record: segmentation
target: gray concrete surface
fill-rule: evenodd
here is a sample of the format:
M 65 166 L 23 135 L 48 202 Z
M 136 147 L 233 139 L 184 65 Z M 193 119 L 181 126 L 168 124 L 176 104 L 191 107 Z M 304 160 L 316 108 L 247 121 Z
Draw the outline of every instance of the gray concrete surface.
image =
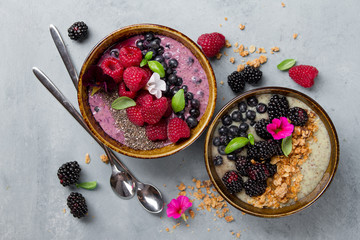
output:
M 235 239 L 229 231 L 241 232 L 241 239 L 358 239 L 359 225 L 359 213 L 360 151 L 358 140 L 360 111 L 359 106 L 360 73 L 359 66 L 360 32 L 358 15 L 360 8 L 360 2 L 355 0 L 301 1 L 284 1 L 286 8 L 281 7 L 281 1 L 250 0 L 192 1 L 126 1 L 104 0 L 75 1 L 1 0 L 0 5 L 0 47 L 1 51 L 0 66 L 1 109 L 0 168 L 0 239 Z M 213 221 L 213 213 L 202 212 L 189 222 L 190 228 L 183 224 L 168 234 L 165 227 L 171 228 L 177 221 L 167 218 L 165 214 L 155 216 L 143 211 L 136 199 L 125 201 L 114 196 L 109 186 L 110 167 L 97 160 L 103 152 L 100 148 L 33 76 L 30 68 L 37 66 L 46 72 L 61 90 L 77 105 L 75 91 L 49 34 L 49 24 L 55 24 L 62 33 L 78 71 L 91 47 L 109 33 L 122 26 L 146 22 L 166 25 L 179 30 L 195 40 L 201 33 L 219 31 L 232 43 L 237 41 L 247 46 L 252 45 L 265 47 L 268 52 L 269 61 L 261 68 L 264 74 L 262 86 L 282 86 L 299 90 L 317 100 L 327 111 L 336 126 L 341 144 L 341 158 L 337 174 L 329 189 L 313 206 L 295 215 L 278 219 L 263 219 L 243 214 L 231 207 L 235 221 L 229 224 L 222 220 Z M 189 185 L 193 177 L 207 179 L 203 158 L 204 135 L 189 148 L 173 156 L 155 160 L 145 160 L 122 157 L 127 165 L 143 181 L 150 182 L 159 187 L 168 201 L 178 193 L 176 185 L 182 182 Z M 60 185 L 56 176 L 57 169 L 63 162 L 78 160 L 83 168 L 81 180 L 86 181 L 97 180 L 100 186 L 94 191 L 79 190 L 87 199 L 90 216 L 83 220 L 74 219 L 68 211 L 64 214 L 67 196 L 71 190 Z M 278 71 L 275 66 L 284 58 L 296 58 L 299 64 L 308 64 L 316 66 L 320 73 L 313 88 L 305 89 L 294 83 L 285 72 Z M 228 101 L 235 96 L 226 84 L 220 85 L 235 68 L 226 57 L 219 61 L 212 61 L 218 84 L 217 111 Z M 74 21 L 84 20 L 90 28 L 90 37 L 82 43 L 70 41 L 66 35 L 67 29 Z M 269 47 L 280 46 L 280 52 L 273 55 L 269 54 Z M 85 153 L 89 153 L 92 159 L 90 166 L 84 163 Z M 240 23 L 246 25 L 244 32 L 237 29 Z M 294 32 L 300 34 L 296 40 L 291 39 Z

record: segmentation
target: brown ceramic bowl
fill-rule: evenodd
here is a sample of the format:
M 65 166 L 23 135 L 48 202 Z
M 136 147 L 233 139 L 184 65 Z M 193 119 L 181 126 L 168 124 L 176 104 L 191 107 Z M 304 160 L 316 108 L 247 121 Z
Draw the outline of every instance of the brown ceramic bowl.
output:
M 205 162 L 208 174 L 215 187 L 221 196 L 228 202 L 236 208 L 246 213 L 260 217 L 273 218 L 290 215 L 298 212 L 314 203 L 325 191 L 331 182 L 335 174 L 338 165 L 339 157 L 339 144 L 337 134 L 334 126 L 330 118 L 321 106 L 312 99 L 304 94 L 291 89 L 276 87 L 269 87 L 265 88 L 260 88 L 245 93 L 235 98 L 226 104 L 215 117 L 208 130 L 205 143 Z M 214 132 L 218 123 L 227 112 L 235 107 L 238 102 L 242 101 L 251 96 L 259 95 L 262 94 L 278 94 L 296 98 L 308 105 L 319 117 L 324 124 L 330 138 L 331 148 L 330 162 L 322 178 L 317 186 L 313 191 L 303 198 L 298 200 L 294 204 L 277 209 L 263 208 L 258 208 L 244 202 L 234 195 L 230 194 L 227 190 L 221 179 L 222 176 L 218 176 L 213 161 L 212 162 L 213 156 L 211 151 Z
M 87 125 L 95 136 L 108 147 L 122 154 L 138 158 L 158 158 L 171 155 L 185 148 L 195 141 L 201 134 L 209 123 L 214 112 L 216 101 L 216 97 L 217 93 L 215 76 L 212 68 L 208 60 L 199 47 L 189 38 L 183 34 L 173 29 L 164 26 L 149 24 L 139 24 L 137 25 L 133 25 L 122 28 L 112 33 L 99 42 L 91 51 L 85 61 L 80 72 L 78 90 L 78 100 L 81 113 Z M 96 64 L 99 59 L 105 51 L 111 46 L 117 43 L 133 36 L 142 34 L 146 32 L 151 32 L 173 38 L 189 49 L 199 61 L 207 76 L 209 88 L 209 101 L 205 112 L 201 118 L 197 127 L 191 130 L 191 136 L 186 140 L 176 144 L 172 144 L 161 148 L 150 150 L 135 150 L 124 145 L 115 140 L 105 133 L 96 121 L 92 114 L 88 101 L 88 93 L 86 89 L 83 85 L 83 81 L 82 79 L 85 72 L 91 65 Z

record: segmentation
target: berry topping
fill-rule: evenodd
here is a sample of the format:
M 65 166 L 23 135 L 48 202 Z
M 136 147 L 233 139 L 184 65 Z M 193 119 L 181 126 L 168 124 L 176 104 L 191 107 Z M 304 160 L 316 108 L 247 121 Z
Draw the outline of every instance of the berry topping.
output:
M 166 97 L 161 97 L 161 98 L 154 101 L 153 101 L 151 105 L 144 105 L 141 107 L 141 111 L 144 121 L 145 122 L 149 124 L 154 124 L 160 121 L 160 120 L 167 110 L 168 108 L 168 101 Z
M 241 112 L 239 111 L 234 111 L 233 113 L 232 111 L 231 117 L 234 122 L 239 122 L 243 120 L 243 117 Z
M 201 46 L 203 51 L 207 57 L 214 57 L 220 50 L 225 44 L 225 38 L 222 34 L 214 32 L 215 33 L 204 34 L 199 37 L 197 41 L 197 43 Z
M 119 60 L 115 58 L 107 58 L 102 62 L 100 67 L 101 67 L 104 73 L 105 74 L 113 78 L 116 83 L 120 83 L 122 81 L 123 77 L 124 69 Z
M 168 63 L 169 67 L 172 68 L 176 68 L 178 65 L 178 61 L 175 59 L 173 58 L 169 60 Z
M 179 141 L 180 139 L 185 138 L 189 138 L 190 136 L 190 129 L 186 123 L 186 122 L 179 118 L 174 118 L 170 120 L 169 119 L 168 128 L 167 126 L 168 133 L 168 137 L 171 142 L 175 143 Z
M 257 160 L 257 161 L 261 161 L 269 159 L 273 156 L 278 155 L 282 155 L 282 151 L 280 145 L 277 141 L 271 139 L 266 141 L 259 141 L 254 143 L 256 144 L 252 145 L 249 145 L 248 148 L 247 153 L 249 158 Z
M 272 137 L 272 135 L 268 132 L 266 127 L 270 122 L 269 120 L 265 119 L 261 119 L 255 124 L 255 128 L 256 134 L 260 137 L 264 139 L 271 139 Z
M 77 183 L 81 169 L 77 161 L 72 161 L 74 162 L 68 162 L 62 165 L 58 170 L 57 175 L 60 181 L 60 182 L 64 187 L 69 185 Z
M 76 41 L 79 40 L 85 39 L 85 38 L 87 35 L 88 27 L 84 22 L 80 21 L 81 22 L 75 22 L 68 30 L 68 35 L 71 39 Z
M 266 104 L 262 103 L 259 103 L 256 107 L 256 111 L 261 114 L 265 113 L 267 110 L 267 108 Z
M 307 123 L 308 119 L 308 117 L 307 113 L 304 109 L 297 107 L 293 107 L 288 110 L 287 116 L 288 118 L 291 122 L 293 124 L 296 126 L 303 126 Z
M 198 120 L 195 118 L 191 116 L 189 116 L 186 120 L 186 122 L 189 127 L 190 129 L 191 127 L 191 129 L 196 127 L 198 124 Z
M 248 176 L 248 171 L 247 171 L 250 166 L 252 166 L 251 162 L 244 156 L 239 156 L 236 160 L 235 164 L 236 168 L 240 174 L 240 175 L 244 176 Z
M 238 104 L 238 108 L 241 113 L 245 113 L 247 109 L 247 104 L 243 101 Z
M 197 118 L 200 116 L 200 111 L 197 109 L 192 108 L 192 109 L 189 110 L 189 113 L 192 117 Z
M 228 154 L 227 157 L 229 160 L 234 161 L 236 160 L 236 154 Z
M 239 72 L 235 71 L 229 75 L 228 78 L 228 84 L 232 90 L 233 92 L 237 93 L 241 92 L 244 88 L 245 86 L 245 82 L 243 74 Z
M 254 120 L 256 117 L 256 112 L 252 110 L 248 110 L 246 113 L 246 115 L 247 119 L 252 120 Z
M 258 102 L 258 99 L 254 96 L 250 96 L 252 97 L 247 98 L 247 103 L 250 107 L 254 107 L 257 106 Z
M 239 136 L 238 135 L 239 129 L 237 126 L 233 125 L 232 124 L 229 128 L 229 134 L 235 137 Z
M 226 155 L 225 150 L 226 146 L 222 145 L 218 147 L 218 153 L 222 155 Z
M 159 122 L 153 125 L 147 125 L 146 128 L 145 127 L 147 137 L 152 141 L 161 140 L 166 140 L 167 138 L 167 124 L 165 120 L 166 119 L 161 119 Z
M 249 179 L 248 181 L 244 183 L 244 185 L 245 193 L 251 197 L 259 196 L 263 194 L 265 191 L 267 186 L 266 181 L 256 181 Z
M 232 124 L 232 117 L 231 119 L 230 115 L 227 114 L 225 115 L 221 118 L 223 125 L 228 126 Z
M 226 172 L 224 176 L 223 175 L 222 180 L 229 192 L 233 194 L 236 193 L 240 192 L 242 190 L 243 182 L 242 178 L 237 171 L 235 171 L 231 170 L 231 171 Z
M 239 131 L 242 132 L 246 133 L 248 131 L 249 127 L 250 126 L 246 123 L 241 123 L 239 126 Z
M 126 46 L 128 47 L 122 47 L 119 52 L 119 59 L 122 65 L 126 68 L 132 66 L 139 66 L 141 61 L 142 61 L 142 53 L 140 49 L 136 47 L 130 46 Z
M 124 81 L 127 87 L 130 91 L 136 92 L 145 86 L 148 80 L 148 75 L 146 71 L 139 67 L 129 67 L 125 69 L 123 76 Z
M 191 104 L 192 108 L 197 109 L 199 109 L 200 105 L 200 101 L 196 99 L 192 99 L 191 102 Z
M 288 109 L 289 109 L 289 104 L 285 96 L 281 97 L 280 96 L 275 94 L 276 95 L 272 96 L 269 102 L 268 106 L 268 110 L 269 118 L 271 121 L 275 118 L 286 117 Z
M 218 155 L 213 158 L 214 164 L 216 166 L 218 166 L 222 164 L 223 162 L 223 158 L 220 156 Z
M 67 204 L 69 208 L 71 213 L 74 217 L 79 218 L 84 217 L 88 211 L 85 198 L 82 195 L 82 194 L 75 192 L 71 192 L 67 199 Z
M 318 70 L 315 67 L 307 65 L 298 65 L 300 66 L 295 66 L 290 69 L 289 72 L 289 76 L 297 83 L 303 87 L 308 88 L 312 87 L 314 83 L 314 79 L 316 78 L 318 74 Z
M 124 82 L 123 82 L 119 84 L 119 87 L 118 92 L 119 96 L 124 96 L 128 97 L 132 99 L 135 97 L 137 92 L 133 92 L 129 90 L 126 86 Z
M 144 124 L 144 119 L 142 115 L 141 108 L 141 107 L 137 105 L 137 106 L 130 107 L 126 109 L 128 120 L 129 118 L 129 121 L 138 126 L 143 126 Z
M 222 135 L 227 135 L 229 131 L 229 129 L 227 127 L 223 126 L 221 126 L 218 130 L 219 134 Z
M 243 75 L 246 82 L 250 84 L 256 84 L 260 81 L 262 76 L 262 72 L 258 69 L 250 66 L 247 66 L 242 72 Z
M 219 137 L 215 137 L 213 140 L 213 145 L 216 146 L 220 146 L 221 144 L 220 138 Z

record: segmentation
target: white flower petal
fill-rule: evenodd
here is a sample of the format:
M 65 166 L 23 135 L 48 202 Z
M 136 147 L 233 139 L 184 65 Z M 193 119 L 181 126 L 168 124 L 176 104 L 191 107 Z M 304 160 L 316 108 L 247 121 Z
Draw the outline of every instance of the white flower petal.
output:
M 160 79 L 160 75 L 157 73 L 153 73 L 151 77 L 147 83 L 145 89 L 146 89 L 150 92 L 149 93 L 155 96 L 159 99 L 162 95 L 162 91 L 165 91 L 166 89 L 166 82 Z

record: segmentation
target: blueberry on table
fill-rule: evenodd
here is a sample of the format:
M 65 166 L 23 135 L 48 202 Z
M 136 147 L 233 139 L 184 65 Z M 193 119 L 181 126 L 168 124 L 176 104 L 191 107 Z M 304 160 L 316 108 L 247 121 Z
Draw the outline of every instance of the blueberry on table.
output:
M 254 120 L 256 117 L 256 112 L 252 110 L 248 110 L 246 113 L 246 115 L 247 119 L 252 120 Z
M 247 103 L 250 107 L 254 107 L 257 106 L 258 102 L 258 99 L 254 96 L 252 96 L 247 99 Z
M 234 111 L 231 115 L 232 120 L 235 122 L 239 122 L 243 119 L 242 114 L 240 111 Z
M 178 65 L 178 61 L 175 59 L 173 58 L 168 61 L 169 67 L 174 68 L 176 68 Z
M 191 102 L 191 106 L 196 109 L 199 109 L 200 105 L 200 104 L 199 100 L 195 99 L 192 99 Z M 229 126 L 231 124 L 230 122 Z
M 230 115 L 227 114 L 223 116 L 221 120 L 222 120 L 223 125 L 228 126 L 232 124 L 232 117 L 231 119 Z
M 221 144 L 220 138 L 219 137 L 215 137 L 213 140 L 213 145 L 216 146 L 220 146 Z
M 189 114 L 195 118 L 198 118 L 200 115 L 200 111 L 197 109 L 192 108 L 189 110 Z
M 245 113 L 247 109 L 247 104 L 243 101 L 238 104 L 238 108 L 241 113 Z
M 242 132 L 247 132 L 249 128 L 249 125 L 246 123 L 241 123 L 239 126 L 239 131 Z
M 195 128 L 198 124 L 198 120 L 195 118 L 191 116 L 189 116 L 186 120 L 186 122 L 190 129 Z
M 217 166 L 221 165 L 223 162 L 223 158 L 220 156 L 218 155 L 214 157 L 213 162 L 214 160 L 214 165 Z
M 266 112 L 267 111 L 267 107 L 266 104 L 262 103 L 259 103 L 256 107 L 256 111 L 261 114 Z
M 229 129 L 227 127 L 223 126 L 221 126 L 218 130 L 219 134 L 222 135 L 227 135 L 229 133 Z

